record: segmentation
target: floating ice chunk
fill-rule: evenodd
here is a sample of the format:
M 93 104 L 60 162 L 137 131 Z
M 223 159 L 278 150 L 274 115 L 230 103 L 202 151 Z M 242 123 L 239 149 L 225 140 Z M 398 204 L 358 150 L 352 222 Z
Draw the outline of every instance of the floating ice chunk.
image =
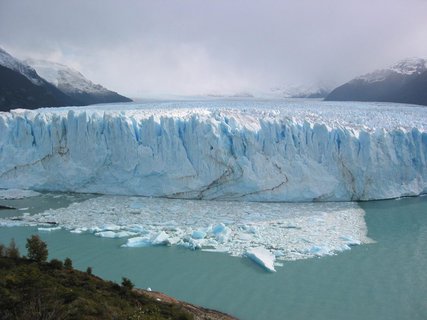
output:
M 84 227 L 78 227 L 80 228 L 76 228 L 69 231 L 72 233 L 81 234 L 81 233 L 89 231 L 88 230 L 88 228 Z
M 246 256 L 251 259 L 258 264 L 263 267 L 270 271 L 274 272 L 276 271 L 274 266 L 275 258 L 274 254 L 273 254 L 268 250 L 263 247 L 258 247 L 254 248 L 249 248 L 246 252 Z
M 272 253 L 277 257 L 282 257 L 286 254 L 281 250 L 274 250 Z
M 181 240 L 181 238 L 177 236 L 178 237 L 169 237 L 169 243 L 170 245 L 174 245 L 178 244 Z
M 31 190 L 11 189 L 0 189 L 0 199 L 4 200 L 21 199 L 29 197 L 32 197 L 40 195 L 40 193 Z
M 331 252 L 330 248 L 320 246 L 314 245 L 316 246 L 312 246 L 307 252 L 313 255 L 318 256 L 330 255 L 331 253 Z
M 192 250 L 195 250 L 202 249 L 204 244 L 204 240 L 202 239 L 198 239 L 188 238 L 190 239 L 185 239 L 181 245 Z
M 143 227 L 145 226 L 137 225 L 130 225 L 132 226 L 128 226 L 126 229 L 132 232 L 139 233 L 145 233 L 147 232 L 145 228 Z
M 122 246 L 127 247 L 143 247 L 161 245 L 171 245 L 171 242 L 168 235 L 163 231 L 161 231 L 161 232 L 155 235 L 150 237 L 149 235 L 130 238 L 128 239 L 126 244 Z
M 108 224 L 103 226 L 99 227 L 100 231 L 118 231 L 122 229 L 122 227 L 112 224 Z
M 151 242 L 153 246 L 154 245 L 170 245 L 169 236 L 163 231 L 160 232 L 160 233 L 153 238 Z
M 57 226 L 59 227 L 38 227 L 38 231 L 49 232 L 54 231 L 61 230 L 61 227 Z
M 20 220 L 15 221 L 5 220 L 4 221 L 0 221 L 0 227 L 13 227 L 25 225 L 30 225 L 28 224 L 23 223 L 23 221 L 18 221 Z
M 101 231 L 103 232 L 98 232 L 94 234 L 97 236 L 108 238 L 114 238 L 116 237 L 116 233 L 112 231 Z
M 122 238 L 136 235 L 137 234 L 133 232 L 123 231 L 116 232 L 112 231 L 101 231 L 103 232 L 98 232 L 94 234 L 97 236 L 108 238 Z
M 221 246 L 215 246 L 212 248 L 202 248 L 202 251 L 209 252 L 210 252 L 227 253 L 228 251 L 229 253 L 230 249 L 229 247 Z
M 342 236 L 340 237 L 346 244 L 346 245 L 350 246 L 354 246 L 362 244 L 361 243 L 361 241 L 353 238 L 354 237 L 348 236 Z
M 217 225 L 212 229 L 212 232 L 216 235 L 220 234 L 220 233 L 224 232 L 226 227 L 225 226 L 223 223 L 221 223 Z
M 222 222 L 214 227 L 212 231 L 215 236 L 216 241 L 220 243 L 224 243 L 227 242 L 231 233 L 231 232 L 230 228 L 226 227 Z
M 206 237 L 206 232 L 205 232 L 201 230 L 195 230 L 197 231 L 193 231 L 191 237 L 194 239 L 202 239 Z
M 150 238 L 146 236 L 144 237 L 138 236 L 140 237 L 136 237 L 130 238 L 128 239 L 126 244 L 122 245 L 124 247 L 146 247 L 151 245 L 151 243 Z

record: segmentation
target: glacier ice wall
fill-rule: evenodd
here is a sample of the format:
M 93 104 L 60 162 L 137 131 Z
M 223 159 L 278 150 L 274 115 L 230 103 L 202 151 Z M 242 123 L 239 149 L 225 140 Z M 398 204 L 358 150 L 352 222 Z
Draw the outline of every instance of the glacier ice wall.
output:
M 85 110 L 71 108 L 40 111 L 18 111 L 0 114 L 0 188 L 21 188 L 25 189 L 171 197 L 176 198 L 264 201 L 338 201 L 380 199 L 427 193 L 427 137 L 425 108 L 410 115 L 419 123 L 414 125 L 410 116 L 404 126 L 392 124 L 380 110 L 374 115 L 365 110 L 345 116 L 343 121 L 332 110 L 327 113 L 306 111 L 295 116 L 292 110 L 273 111 L 249 109 L 207 109 L 133 110 L 113 111 L 97 109 Z M 376 125 L 366 126 L 351 121 L 364 117 L 369 121 L 377 117 Z

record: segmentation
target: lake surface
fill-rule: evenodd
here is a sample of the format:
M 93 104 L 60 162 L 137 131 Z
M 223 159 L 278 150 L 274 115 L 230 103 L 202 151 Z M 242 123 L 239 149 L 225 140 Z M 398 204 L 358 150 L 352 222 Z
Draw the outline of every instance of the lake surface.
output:
M 46 233 L 37 231 L 37 227 L 0 227 L 0 242 L 7 243 L 13 236 L 24 253 L 25 240 L 30 234 L 39 233 L 49 246 L 49 258 L 71 257 L 75 267 L 85 270 L 87 266 L 92 266 L 94 274 L 119 282 L 122 276 L 128 277 L 139 287 L 161 291 L 182 300 L 223 311 L 244 319 L 425 319 L 427 314 L 427 196 L 396 200 L 364 202 L 359 204 L 366 212 L 365 218 L 369 236 L 375 243 L 358 246 L 333 256 L 283 262 L 283 267 L 278 267 L 276 273 L 268 273 L 246 258 L 233 257 L 223 253 L 196 251 L 175 247 L 121 248 L 127 240 L 95 237 L 89 233 L 74 234 L 64 230 Z M 31 198 L 19 200 L 2 200 L 0 204 L 14 204 L 18 207 L 32 206 Z M 54 206 L 51 202 L 42 204 L 36 204 L 32 214 Z M 4 210 L 0 215 L 4 217 L 13 213 Z M 57 202 L 56 207 L 65 205 Z

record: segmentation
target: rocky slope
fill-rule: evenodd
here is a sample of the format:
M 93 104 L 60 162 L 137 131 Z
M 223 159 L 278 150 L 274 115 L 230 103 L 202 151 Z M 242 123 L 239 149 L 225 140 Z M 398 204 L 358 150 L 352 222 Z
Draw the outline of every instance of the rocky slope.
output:
M 110 281 L 106 281 L 94 275 L 90 272 L 84 272 L 68 267 L 58 260 L 53 260 L 49 262 L 37 262 L 33 260 L 17 257 L 13 258 L 2 256 L 8 250 L 3 246 L 0 255 L 0 319 L 30 319 L 147 319 L 218 320 L 230 320 L 237 319 L 226 314 L 179 301 L 161 293 L 137 289 L 133 289 L 133 284 L 128 280 L 120 285 Z

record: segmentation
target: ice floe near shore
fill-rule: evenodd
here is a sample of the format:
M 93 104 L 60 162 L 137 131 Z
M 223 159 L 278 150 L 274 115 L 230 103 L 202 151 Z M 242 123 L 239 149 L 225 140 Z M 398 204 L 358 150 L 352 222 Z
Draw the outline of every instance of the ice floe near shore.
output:
M 364 219 L 364 211 L 355 203 L 265 203 L 165 199 L 105 195 L 74 203 L 65 208 L 51 209 L 35 215 L 20 217 L 20 221 L 0 220 L 0 226 L 15 225 L 33 225 L 44 231 L 54 231 L 60 228 L 76 233 L 91 233 L 100 237 L 121 239 L 123 250 L 140 247 L 164 245 L 175 245 L 193 249 L 223 252 L 236 256 L 247 256 L 269 270 L 274 269 L 274 260 L 293 260 L 334 254 L 344 250 L 348 250 L 354 245 L 367 243 L 371 241 L 367 236 L 367 229 Z

